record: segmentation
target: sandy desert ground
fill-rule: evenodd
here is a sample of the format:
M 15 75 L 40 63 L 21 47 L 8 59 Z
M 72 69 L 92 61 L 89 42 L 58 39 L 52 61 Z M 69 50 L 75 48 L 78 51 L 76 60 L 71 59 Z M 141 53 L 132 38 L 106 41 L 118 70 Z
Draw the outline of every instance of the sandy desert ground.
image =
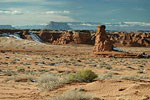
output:
M 51 98 L 61 95 L 70 90 L 77 90 L 81 91 L 90 96 L 100 98 L 94 100 L 102 100 L 102 98 L 105 100 L 150 100 L 150 59 L 142 58 L 104 58 L 95 56 L 91 56 L 92 51 L 94 46 L 90 45 L 49 45 L 41 43 L 37 43 L 33 41 L 25 40 L 16 40 L 12 38 L 0 37 L 0 100 L 51 100 Z M 71 73 L 76 73 L 74 72 L 85 68 L 90 69 L 98 75 L 98 78 L 95 79 L 95 81 L 86 83 L 87 82 L 75 82 L 67 83 L 63 84 L 55 89 L 51 90 L 47 90 L 48 87 L 44 87 L 40 85 L 40 80 L 45 79 L 50 75 L 55 75 L 60 77 L 60 78 L 65 76 Z M 146 52 L 144 53 L 150 54 L 150 48 L 136 47 L 120 47 L 120 49 L 130 52 L 139 53 Z

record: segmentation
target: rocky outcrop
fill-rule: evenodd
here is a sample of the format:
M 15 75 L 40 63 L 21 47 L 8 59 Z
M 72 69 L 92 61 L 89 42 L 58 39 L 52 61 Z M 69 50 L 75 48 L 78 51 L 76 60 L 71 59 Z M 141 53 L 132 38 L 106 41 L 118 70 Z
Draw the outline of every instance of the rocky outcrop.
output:
M 67 31 L 63 33 L 60 37 L 60 38 L 53 42 L 53 44 L 67 44 L 71 43 L 80 44 L 91 44 L 91 37 L 90 32 L 74 32 L 74 33 L 71 31 Z
M 118 46 L 119 48 L 119 46 L 132 47 L 150 47 L 150 34 L 146 33 L 148 34 L 144 33 L 138 33 L 140 34 L 136 33 L 118 33 L 120 34 L 115 34 L 109 35 L 110 40 L 112 40 L 114 44 L 114 46 Z
M 29 32 L 33 32 L 34 33 L 38 36 L 44 41 L 42 42 L 53 44 L 67 44 L 71 43 L 78 44 L 92 44 L 94 45 L 99 44 L 100 39 L 102 41 L 104 42 L 101 42 L 101 46 L 97 47 L 99 46 L 95 47 L 96 48 L 102 50 L 102 51 L 111 49 L 111 46 L 106 46 L 104 45 L 109 45 L 113 44 L 116 47 L 150 47 L 150 33 L 122 33 L 124 32 L 115 33 L 109 34 L 111 33 L 107 33 L 107 36 L 105 30 L 103 30 L 105 34 L 106 35 L 98 35 L 102 30 L 99 28 L 96 34 L 97 34 L 97 39 L 96 38 L 94 31 L 93 34 L 89 31 L 85 30 L 75 31 L 64 31 L 40 30 L 18 30 L 4 29 L 0 29 L 0 34 L 7 33 L 13 34 L 16 33 L 23 39 L 33 40 L 32 39 L 30 36 Z M 101 49 L 103 48 L 104 50 Z M 105 39 L 105 43 L 104 41 Z M 110 41 L 112 42 L 109 42 Z
M 61 38 L 59 38 L 52 43 L 54 44 L 67 44 L 73 41 L 72 38 L 72 32 L 65 32 L 59 37 Z
M 32 39 L 29 33 L 28 34 L 29 30 L 23 30 L 22 38 L 25 39 L 32 40 Z
M 61 37 L 62 33 L 62 32 L 57 31 L 59 32 L 54 31 L 53 33 L 53 31 L 49 31 L 41 30 L 39 34 L 39 37 L 45 42 L 52 43 Z
M 92 40 L 91 42 L 91 35 L 89 31 L 81 31 L 79 32 L 75 32 L 73 35 L 73 39 L 74 43 L 79 44 L 91 44 Z
M 106 34 L 105 27 L 105 25 L 100 25 L 102 26 L 97 26 L 97 30 L 95 42 L 94 48 L 93 52 L 95 53 L 107 51 L 112 51 L 113 50 L 113 46 L 111 41 L 109 39 Z

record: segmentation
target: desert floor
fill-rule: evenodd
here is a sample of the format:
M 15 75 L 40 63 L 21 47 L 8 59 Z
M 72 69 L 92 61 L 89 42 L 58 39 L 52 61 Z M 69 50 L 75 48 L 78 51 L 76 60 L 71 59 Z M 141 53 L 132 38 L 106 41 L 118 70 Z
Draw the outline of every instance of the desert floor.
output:
M 91 55 L 92 53 L 93 46 L 89 45 L 49 45 L 41 43 L 37 43 L 33 41 L 23 40 L 16 40 L 12 38 L 0 37 L 0 51 L 1 49 L 0 56 L 0 100 L 50 100 L 51 98 L 64 93 L 69 90 L 78 90 L 76 89 L 82 90 L 87 94 L 93 96 L 93 97 L 104 98 L 104 100 L 149 100 L 150 96 L 150 59 L 142 58 L 105 58 L 93 56 Z M 40 88 L 38 80 L 44 75 L 49 74 L 55 74 L 60 76 L 64 76 L 70 73 L 74 73 L 79 70 L 86 68 L 90 69 L 98 75 L 98 77 L 94 82 L 84 83 L 79 82 L 64 84 L 60 87 L 50 91 L 45 90 Z M 150 54 L 150 48 L 138 47 L 120 47 L 120 49 L 130 52 L 139 53 L 146 52 L 144 53 Z

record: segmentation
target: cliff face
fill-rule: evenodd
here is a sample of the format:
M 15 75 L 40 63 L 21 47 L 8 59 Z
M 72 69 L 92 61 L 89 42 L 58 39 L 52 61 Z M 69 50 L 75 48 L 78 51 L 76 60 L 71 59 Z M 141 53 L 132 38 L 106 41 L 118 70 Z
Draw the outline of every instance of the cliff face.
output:
M 44 27 L 44 29 L 58 30 L 71 30 L 70 26 L 66 23 L 64 22 L 50 22 L 49 24 Z

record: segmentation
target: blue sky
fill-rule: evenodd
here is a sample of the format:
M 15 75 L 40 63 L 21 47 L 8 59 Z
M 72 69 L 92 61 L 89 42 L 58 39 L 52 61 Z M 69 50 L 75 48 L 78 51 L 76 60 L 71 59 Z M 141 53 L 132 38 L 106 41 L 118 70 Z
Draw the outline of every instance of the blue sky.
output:
M 78 21 L 87 22 L 100 22 L 105 23 L 126 22 L 141 22 L 150 23 L 150 0 L 0 0 L 0 24 L 24 25 L 47 24 L 50 21 L 64 21 L 62 22 L 69 21 L 74 22 Z

